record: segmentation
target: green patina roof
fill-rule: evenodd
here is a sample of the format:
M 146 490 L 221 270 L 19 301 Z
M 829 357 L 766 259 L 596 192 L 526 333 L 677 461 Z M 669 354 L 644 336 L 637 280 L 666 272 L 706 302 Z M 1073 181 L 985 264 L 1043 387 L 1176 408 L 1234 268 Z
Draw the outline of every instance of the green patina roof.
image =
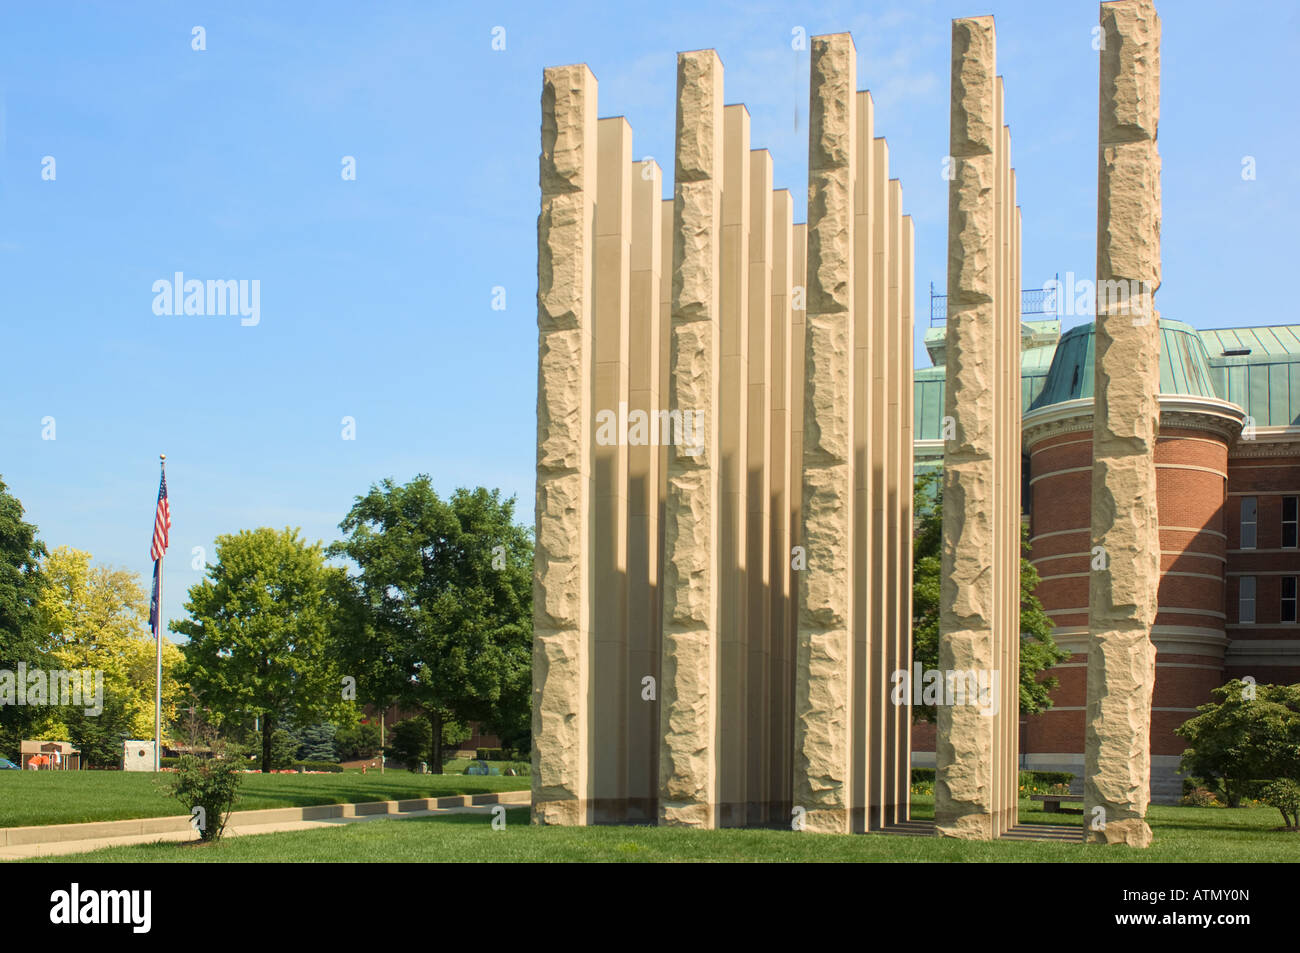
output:
M 1226 329 L 1199 331 L 1182 322 L 1161 318 L 1161 393 L 1223 398 L 1242 407 L 1258 426 L 1300 425 L 1300 325 Z M 1055 346 L 1028 347 L 1022 353 L 1022 406 L 1026 411 L 1073 399 L 1093 396 L 1093 325 L 1088 323 L 1067 331 Z M 916 369 L 914 388 L 914 437 L 919 440 L 938 440 L 943 416 L 945 367 Z
M 1183 322 L 1160 319 L 1160 393 L 1217 398 L 1206 348 L 1197 331 Z M 1034 403 L 1025 409 L 1032 410 L 1069 400 L 1092 397 L 1094 381 L 1094 326 L 1090 323 L 1072 329 L 1063 335 L 1057 346 L 1047 378 Z

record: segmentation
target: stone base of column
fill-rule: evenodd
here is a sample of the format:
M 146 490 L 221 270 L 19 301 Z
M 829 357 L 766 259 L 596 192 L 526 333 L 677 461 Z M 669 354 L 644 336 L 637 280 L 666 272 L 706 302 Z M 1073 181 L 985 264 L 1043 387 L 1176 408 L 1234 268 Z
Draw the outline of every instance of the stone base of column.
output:
M 1143 818 L 1130 818 L 1116 821 L 1108 821 L 1103 830 L 1092 830 L 1090 826 L 1085 829 L 1085 842 L 1092 844 L 1120 844 L 1132 847 L 1149 847 L 1153 840 L 1152 831 Z M 1085 824 L 1090 823 L 1085 816 Z
M 588 822 L 588 804 L 587 800 L 567 799 L 566 800 L 534 801 L 531 813 L 532 824 L 562 826 L 586 826 Z
M 717 806 L 704 803 L 693 802 L 673 804 L 661 802 L 658 817 L 659 826 L 678 827 L 688 827 L 704 829 L 716 828 Z

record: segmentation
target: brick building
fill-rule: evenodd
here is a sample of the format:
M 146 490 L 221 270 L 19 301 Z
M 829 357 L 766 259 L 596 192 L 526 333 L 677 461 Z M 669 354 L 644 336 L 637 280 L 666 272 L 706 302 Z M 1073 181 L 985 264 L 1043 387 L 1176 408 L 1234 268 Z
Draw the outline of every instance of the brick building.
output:
M 1172 732 L 1226 680 L 1251 675 L 1259 684 L 1300 682 L 1300 632 L 1297 628 L 1297 582 L 1300 578 L 1300 325 L 1199 331 L 1179 321 L 1161 319 L 1161 427 L 1156 456 L 1162 575 L 1153 638 L 1157 653 L 1151 741 L 1153 799 L 1175 801 L 1182 787 L 1176 768 L 1185 743 Z M 1093 326 L 1085 323 L 1060 336 L 1056 319 L 1025 323 L 1022 353 L 1024 518 L 1030 526 L 1031 558 L 1042 578 L 1037 594 L 1055 625 L 1054 638 L 1073 656 L 1052 670 L 1060 682 L 1051 711 L 1021 720 L 1022 768 L 1082 772 L 1083 761 L 1089 576 L 1093 559 L 1090 540 Z M 916 471 L 942 466 L 943 328 L 931 328 L 925 341 L 936 366 L 916 371 Z M 913 742 L 915 764 L 933 764 L 933 730 L 920 724 Z

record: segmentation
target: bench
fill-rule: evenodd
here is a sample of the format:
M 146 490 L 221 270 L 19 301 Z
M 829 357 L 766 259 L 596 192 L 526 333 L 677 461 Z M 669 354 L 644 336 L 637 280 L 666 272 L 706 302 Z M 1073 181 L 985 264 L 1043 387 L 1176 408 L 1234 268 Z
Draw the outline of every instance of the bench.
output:
M 1076 802 L 1080 803 L 1084 800 L 1082 795 L 1064 794 L 1034 794 L 1029 799 L 1043 802 L 1045 812 L 1054 813 L 1065 813 L 1061 806 L 1062 802 Z

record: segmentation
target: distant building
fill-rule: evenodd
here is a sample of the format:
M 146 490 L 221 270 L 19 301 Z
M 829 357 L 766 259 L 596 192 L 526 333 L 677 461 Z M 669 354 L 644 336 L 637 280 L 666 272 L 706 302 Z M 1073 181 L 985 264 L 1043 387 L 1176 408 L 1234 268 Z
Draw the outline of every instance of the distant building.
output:
M 1260 684 L 1300 682 L 1300 631 L 1297 627 L 1297 584 L 1300 579 L 1300 325 L 1199 331 L 1181 322 L 1161 318 L 1161 429 L 1156 458 L 1162 565 L 1158 615 L 1151 636 L 1158 652 L 1151 739 L 1153 798 L 1168 803 L 1181 793 L 1178 761 L 1186 743 L 1172 731 L 1210 699 L 1210 690 L 1233 678 L 1251 676 Z M 1041 578 L 1037 594 L 1055 624 L 1054 639 L 1073 656 L 1051 671 L 1060 680 L 1050 712 L 1021 720 L 1022 766 L 1028 769 L 1083 771 L 1089 576 L 1093 559 L 1090 523 L 1094 325 L 1079 325 L 1060 335 L 1058 319 L 1024 322 L 1022 360 L 1024 517 L 1030 528 L 1031 558 Z M 915 472 L 943 466 L 944 329 L 932 327 L 925 339 L 935 367 L 915 371 Z M 918 724 L 913 743 L 915 764 L 933 764 L 933 728 Z

